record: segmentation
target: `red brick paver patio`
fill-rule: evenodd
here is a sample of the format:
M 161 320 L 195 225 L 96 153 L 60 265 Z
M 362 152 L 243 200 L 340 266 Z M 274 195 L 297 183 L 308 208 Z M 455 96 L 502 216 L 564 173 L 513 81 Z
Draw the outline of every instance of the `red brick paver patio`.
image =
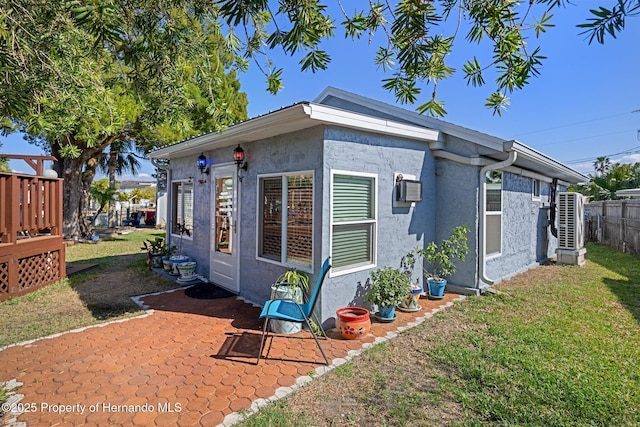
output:
M 272 338 L 268 358 L 255 365 L 260 339 L 259 308 L 235 298 L 207 300 L 188 298 L 182 289 L 174 292 L 146 296 L 141 299 L 152 311 L 146 316 L 89 328 L 6 348 L 0 352 L 0 382 L 15 379 L 24 384 L 17 392 L 24 395 L 18 406 L 26 411 L 16 419 L 30 426 L 133 425 L 214 426 L 220 424 L 230 425 L 238 418 L 231 414 L 241 410 L 254 410 L 269 399 L 285 395 L 298 385 L 309 380 L 309 372 L 325 372 L 322 358 L 309 332 Z M 370 334 L 361 340 L 344 340 L 334 331 L 328 331 L 329 339 L 320 341 L 329 360 L 337 365 L 365 345 L 422 320 L 425 316 L 455 300 L 460 299 L 459 295 L 447 294 L 442 301 L 419 300 L 423 310 L 415 313 L 398 313 L 398 319 L 392 323 L 379 323 L 373 320 Z

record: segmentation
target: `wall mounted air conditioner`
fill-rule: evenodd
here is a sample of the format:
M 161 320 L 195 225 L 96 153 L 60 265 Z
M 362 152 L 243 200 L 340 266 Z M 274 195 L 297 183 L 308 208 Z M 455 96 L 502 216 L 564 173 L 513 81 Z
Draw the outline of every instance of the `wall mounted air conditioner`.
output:
M 558 193 L 558 247 L 557 252 L 558 258 L 558 262 L 564 264 L 575 264 L 580 265 L 584 264 L 584 255 L 586 251 L 584 248 L 584 197 L 581 193 L 565 192 Z
M 409 208 L 415 205 L 416 202 L 422 201 L 422 182 L 418 180 L 415 175 L 403 173 L 396 173 L 394 175 L 394 180 L 395 184 L 394 188 L 393 205 L 394 208 Z
M 422 185 L 421 181 L 403 179 L 398 182 L 396 195 L 397 201 L 402 202 L 420 202 L 422 199 Z

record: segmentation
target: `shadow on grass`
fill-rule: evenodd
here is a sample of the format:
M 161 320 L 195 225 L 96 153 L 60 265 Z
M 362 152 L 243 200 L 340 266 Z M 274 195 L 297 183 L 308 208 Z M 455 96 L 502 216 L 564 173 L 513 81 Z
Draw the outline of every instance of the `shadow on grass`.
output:
M 587 244 L 587 257 L 590 261 L 625 277 L 623 280 L 617 280 L 610 278 L 603 278 L 603 282 L 618 298 L 622 306 L 631 313 L 640 325 L 640 257 L 633 255 L 623 253 L 603 245 Z
M 145 260 L 146 254 L 135 254 L 115 255 L 88 259 L 84 262 L 99 264 L 98 267 L 69 277 L 70 285 L 94 318 L 98 320 L 106 320 L 138 312 L 141 310 L 130 298 L 134 296 L 170 289 L 176 287 L 173 282 L 148 270 Z

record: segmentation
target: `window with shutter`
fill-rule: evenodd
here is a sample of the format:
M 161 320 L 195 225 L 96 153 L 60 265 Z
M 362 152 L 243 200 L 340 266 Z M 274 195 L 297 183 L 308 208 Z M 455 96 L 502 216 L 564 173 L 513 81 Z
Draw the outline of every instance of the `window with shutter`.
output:
M 312 270 L 313 248 L 313 172 L 308 171 L 279 175 L 264 176 L 259 177 L 260 195 L 260 201 L 258 207 L 259 228 L 258 241 L 258 258 L 283 264 L 289 266 L 308 270 Z
M 331 245 L 332 267 L 334 272 L 341 272 L 354 271 L 375 265 L 376 231 L 376 176 L 367 174 L 357 174 L 334 172 L 332 176 L 332 232 Z

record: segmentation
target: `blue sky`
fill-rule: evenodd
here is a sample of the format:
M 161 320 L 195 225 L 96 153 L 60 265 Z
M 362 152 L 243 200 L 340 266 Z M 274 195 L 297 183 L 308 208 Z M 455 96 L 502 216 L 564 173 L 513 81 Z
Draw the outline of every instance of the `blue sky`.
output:
M 611 4 L 611 0 L 589 0 L 554 12 L 554 26 L 540 39 L 530 39 L 530 46 L 541 45 L 545 60 L 539 77 L 533 78 L 525 89 L 512 95 L 510 108 L 499 117 L 484 107 L 484 99 L 494 90 L 491 85 L 480 88 L 468 87 L 460 73 L 439 85 L 438 92 L 448 112 L 444 120 L 505 139 L 515 139 L 585 173 L 591 173 L 593 160 L 599 156 L 607 155 L 615 162 L 631 163 L 640 162 L 640 85 L 638 78 L 640 67 L 640 18 L 628 19 L 626 28 L 616 39 L 608 38 L 604 45 L 588 43 L 575 24 L 587 21 L 589 8 Z M 344 39 L 339 27 L 335 38 L 323 45 L 333 59 L 328 69 L 315 74 L 299 71 L 298 58 L 289 58 L 275 52 L 271 54 L 278 67 L 284 68 L 284 89 L 276 96 L 266 93 L 266 79 L 252 63 L 249 71 L 239 76 L 243 91 L 248 94 L 250 118 L 301 101 L 311 101 L 327 86 L 333 86 L 396 105 L 395 96 L 382 88 L 381 80 L 389 76 L 376 68 L 373 59 L 377 45 L 368 45 L 367 40 L 354 43 Z M 450 65 L 460 70 L 465 60 L 475 55 L 481 60 L 490 56 L 487 46 L 467 45 L 462 33 L 457 39 Z M 24 142 L 18 134 L 0 138 L 4 153 L 42 154 L 41 150 Z M 23 163 L 12 163 L 13 168 L 23 172 L 32 173 Z M 147 163 L 139 177 L 146 178 L 154 171 Z M 414 110 L 410 104 L 402 106 Z

